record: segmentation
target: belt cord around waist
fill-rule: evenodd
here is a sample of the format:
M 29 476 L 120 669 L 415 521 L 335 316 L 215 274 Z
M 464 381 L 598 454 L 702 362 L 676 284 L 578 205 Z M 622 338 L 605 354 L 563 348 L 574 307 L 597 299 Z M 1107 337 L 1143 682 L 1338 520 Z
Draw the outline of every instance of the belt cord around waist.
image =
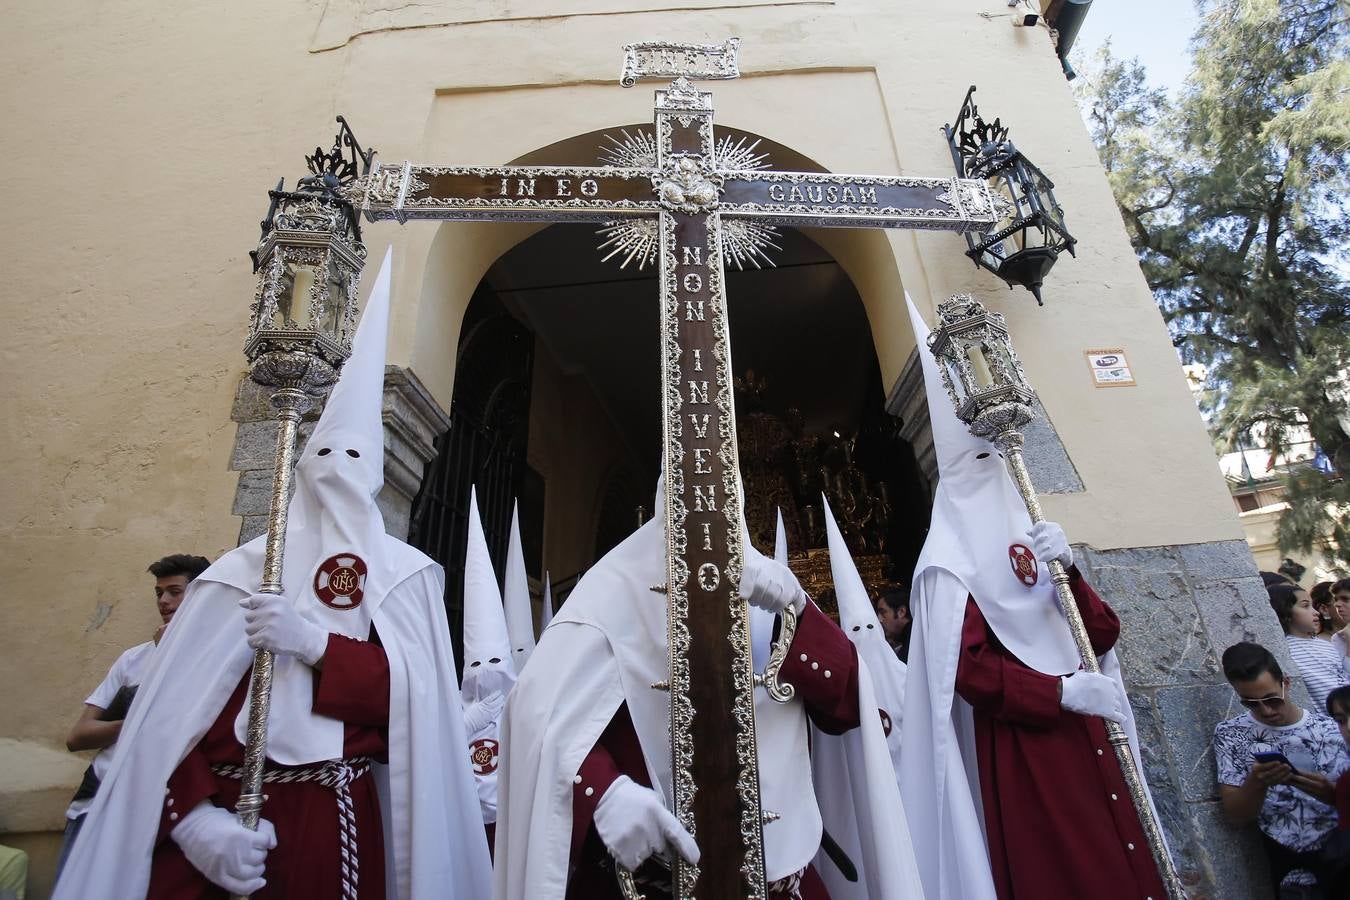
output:
M 370 758 L 358 757 L 353 759 L 328 761 L 318 765 L 296 768 L 265 768 L 263 778 L 264 783 L 314 783 L 334 789 L 338 811 L 342 890 L 342 900 L 358 900 L 359 866 L 356 816 L 349 787 L 352 782 L 369 773 L 371 766 Z M 235 764 L 215 764 L 210 769 L 218 776 L 239 780 L 243 774 L 243 767 Z

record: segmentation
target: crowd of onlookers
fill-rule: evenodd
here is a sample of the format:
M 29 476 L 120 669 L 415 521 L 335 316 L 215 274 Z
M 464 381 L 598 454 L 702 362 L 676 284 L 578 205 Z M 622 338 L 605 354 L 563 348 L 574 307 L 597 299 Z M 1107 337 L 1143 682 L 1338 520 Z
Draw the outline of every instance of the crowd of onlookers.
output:
M 1223 652 L 1223 670 L 1246 712 L 1216 725 L 1213 742 L 1221 801 L 1226 817 L 1235 824 L 1257 824 L 1270 866 L 1276 896 L 1287 898 L 1350 898 L 1350 698 L 1350 579 L 1318 584 L 1308 592 L 1284 574 L 1262 572 L 1270 602 L 1286 636 L 1289 654 L 1312 699 L 1311 709 L 1303 709 L 1290 694 L 1291 680 L 1269 648 L 1250 642 L 1237 643 Z

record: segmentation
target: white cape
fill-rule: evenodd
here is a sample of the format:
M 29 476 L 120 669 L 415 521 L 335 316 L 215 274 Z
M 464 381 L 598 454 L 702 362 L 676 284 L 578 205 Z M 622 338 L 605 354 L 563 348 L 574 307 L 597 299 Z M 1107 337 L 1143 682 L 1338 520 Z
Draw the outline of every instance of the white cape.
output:
M 398 900 L 432 900 L 449 897 L 476 900 L 490 895 L 490 863 L 468 762 L 461 753 L 445 754 L 444 748 L 466 746 L 444 605 L 441 568 L 424 557 L 425 564 L 389 592 L 371 613 L 388 658 L 390 671 L 389 764 L 375 766 L 385 833 L 387 895 Z M 253 654 L 244 641 L 241 590 L 212 580 L 207 572 L 192 585 L 161 644 L 123 726 L 116 758 L 98 793 L 54 895 L 57 900 L 79 900 L 106 895 L 111 884 L 122 897 L 144 896 L 148 886 L 151 860 L 166 783 L 180 762 L 204 735 L 251 664 Z M 417 552 L 389 537 L 390 552 Z
M 571 832 L 573 776 L 622 703 L 627 701 L 652 783 L 671 803 L 668 693 L 651 689 L 651 683 L 668 679 L 665 601 L 649 587 L 665 581 L 664 534 L 659 517 L 644 525 L 588 573 L 553 620 L 507 702 L 503 720 L 494 896 L 502 900 L 562 898 L 566 890 Z M 921 888 L 879 718 L 864 714 L 862 726 L 839 739 L 834 774 L 848 773 L 847 787 L 817 788 L 816 802 L 835 839 L 846 848 L 860 875 L 857 893 L 840 886 L 837 897 L 920 898 Z M 787 817 L 765 828 L 766 858 L 783 857 L 773 845 L 794 846 L 803 835 L 810 843 L 800 865 L 810 861 L 819 844 L 819 819 L 793 829 Z M 773 742 L 760 741 L 761 787 L 788 766 L 806 761 L 786 757 L 775 763 Z M 860 678 L 860 708 L 876 708 L 865 667 Z M 816 867 L 833 888 L 839 872 L 824 859 Z

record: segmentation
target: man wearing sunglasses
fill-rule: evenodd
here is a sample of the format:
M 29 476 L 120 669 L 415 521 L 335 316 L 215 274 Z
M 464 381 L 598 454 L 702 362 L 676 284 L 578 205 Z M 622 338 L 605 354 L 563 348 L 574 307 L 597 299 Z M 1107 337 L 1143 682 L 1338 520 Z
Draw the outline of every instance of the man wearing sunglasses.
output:
M 1339 820 L 1334 806 L 1336 779 L 1350 768 L 1350 754 L 1333 719 L 1303 709 L 1289 697 L 1290 681 L 1269 649 L 1245 641 L 1227 649 L 1222 657 L 1224 672 L 1246 712 L 1216 725 L 1213 742 L 1221 802 L 1226 818 L 1235 825 L 1256 822 L 1261 832 L 1276 887 L 1292 872 L 1291 883 L 1311 884 L 1315 879 L 1326 897 L 1339 897 L 1342 861 L 1329 858 L 1324 849 Z

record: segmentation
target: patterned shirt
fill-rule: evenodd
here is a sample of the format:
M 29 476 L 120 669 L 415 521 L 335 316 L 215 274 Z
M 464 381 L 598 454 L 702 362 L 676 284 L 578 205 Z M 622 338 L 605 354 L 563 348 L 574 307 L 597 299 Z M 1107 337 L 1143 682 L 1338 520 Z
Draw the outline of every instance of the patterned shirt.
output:
M 1350 756 L 1335 721 L 1326 716 L 1302 711 L 1301 720 L 1289 726 L 1268 726 L 1258 722 L 1246 713 L 1219 723 L 1215 728 L 1213 742 L 1218 782 L 1224 785 L 1241 786 L 1254 765 L 1253 753 L 1279 751 L 1299 770 L 1320 773 L 1334 782 L 1350 767 Z M 1285 847 L 1297 851 L 1319 848 L 1338 824 L 1338 814 L 1333 806 L 1323 803 L 1293 786 L 1285 784 L 1270 787 L 1258 817 L 1258 825 L 1262 832 Z
M 1341 644 L 1314 637 L 1301 637 L 1290 634 L 1286 636 L 1290 654 L 1302 675 L 1317 712 L 1325 712 L 1325 702 L 1329 693 L 1336 688 L 1350 683 L 1345 666 L 1346 658 Z

